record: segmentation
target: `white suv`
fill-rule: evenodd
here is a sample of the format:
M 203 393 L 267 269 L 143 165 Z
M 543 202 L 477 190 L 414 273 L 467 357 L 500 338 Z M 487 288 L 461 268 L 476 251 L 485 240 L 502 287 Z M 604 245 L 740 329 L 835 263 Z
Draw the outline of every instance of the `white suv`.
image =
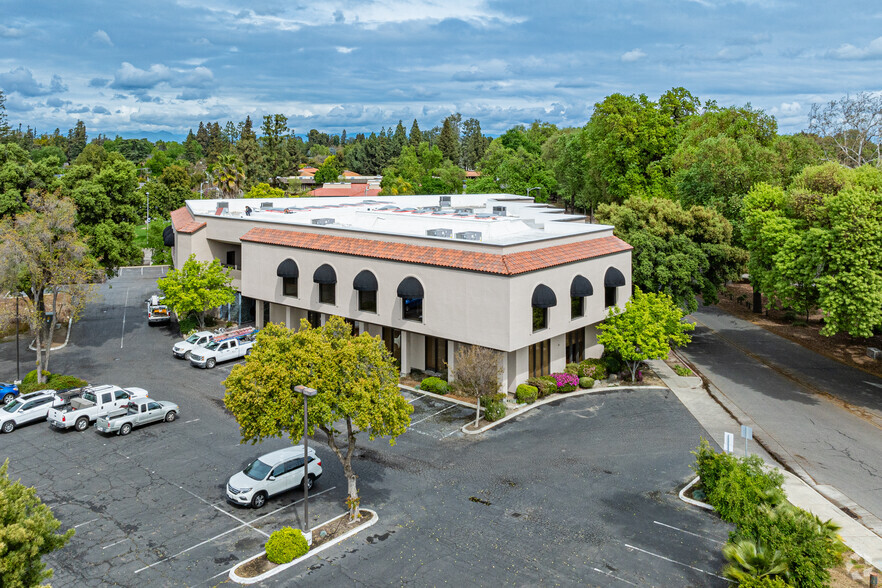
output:
M 16 427 L 33 422 L 46 420 L 49 409 L 63 404 L 63 400 L 56 395 L 53 390 L 40 391 L 22 395 L 0 408 L 0 430 L 4 433 L 11 433 Z
M 268 497 L 293 489 L 302 487 L 304 469 L 303 465 L 304 447 L 299 445 L 268 453 L 251 462 L 244 470 L 230 477 L 226 489 L 228 502 L 239 505 L 249 505 L 256 509 L 263 507 Z M 311 447 L 308 451 L 309 462 L 307 487 L 311 489 L 314 483 L 322 474 L 321 461 Z

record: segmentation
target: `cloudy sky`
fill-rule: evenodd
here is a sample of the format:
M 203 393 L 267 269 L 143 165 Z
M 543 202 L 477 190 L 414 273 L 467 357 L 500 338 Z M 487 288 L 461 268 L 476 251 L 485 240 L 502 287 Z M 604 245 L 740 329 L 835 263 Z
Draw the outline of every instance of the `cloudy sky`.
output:
M 6 94 L 9 123 L 35 126 L 39 132 L 66 131 L 82 119 L 90 134 L 168 131 L 179 136 L 203 121 L 257 119 L 268 113 L 283 113 L 299 135 L 314 127 L 326 132 L 377 130 L 403 119 L 407 128 L 415 117 L 423 129 L 435 126 L 452 111 L 480 119 L 484 132 L 495 135 L 514 125 L 539 119 L 562 126 L 583 126 L 596 103 L 611 93 L 646 94 L 653 100 L 670 87 L 683 86 L 703 100 L 714 99 L 721 105 L 751 104 L 775 115 L 782 133 L 805 129 L 810 105 L 860 91 L 882 91 L 882 4 L 876 0 L 607 0 L 338 0 L 234 2 L 230 0 L 66 1 L 0 0 L 0 88 Z

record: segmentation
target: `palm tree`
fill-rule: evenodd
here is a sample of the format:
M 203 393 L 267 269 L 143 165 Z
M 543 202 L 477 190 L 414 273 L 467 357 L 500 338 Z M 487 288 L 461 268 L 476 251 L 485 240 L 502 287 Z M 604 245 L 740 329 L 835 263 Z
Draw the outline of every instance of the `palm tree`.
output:
M 740 583 L 765 577 L 783 576 L 788 570 L 787 562 L 782 554 L 778 549 L 773 551 L 765 546 L 761 541 L 754 541 L 750 539 L 742 539 L 735 542 L 726 544 L 723 549 L 723 554 L 730 563 L 723 569 L 723 574 L 726 578 Z
M 230 154 L 226 154 L 219 157 L 218 162 L 215 168 L 215 175 L 217 179 L 217 183 L 225 197 L 234 198 L 242 196 L 242 186 L 245 181 L 245 176 L 242 162 L 237 156 Z

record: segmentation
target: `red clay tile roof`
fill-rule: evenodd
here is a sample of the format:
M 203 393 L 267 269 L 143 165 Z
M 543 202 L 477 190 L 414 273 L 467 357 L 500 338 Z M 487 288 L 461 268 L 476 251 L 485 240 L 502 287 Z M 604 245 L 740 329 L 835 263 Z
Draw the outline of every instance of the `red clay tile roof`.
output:
M 314 233 L 265 228 L 253 228 L 241 237 L 241 241 L 260 243 L 312 250 L 436 266 L 503 275 L 516 275 L 578 261 L 631 250 L 631 246 L 614 236 L 591 239 L 569 244 L 552 246 L 530 251 L 504 255 L 431 246 L 424 246 Z
M 176 232 L 183 233 L 194 233 L 206 225 L 206 222 L 202 222 L 196 221 L 186 206 L 170 212 L 172 223 Z
M 371 189 L 365 190 L 368 184 L 357 184 L 350 187 L 317 188 L 307 193 L 311 196 L 345 196 L 349 197 L 366 196 L 375 196 L 379 195 L 380 189 Z

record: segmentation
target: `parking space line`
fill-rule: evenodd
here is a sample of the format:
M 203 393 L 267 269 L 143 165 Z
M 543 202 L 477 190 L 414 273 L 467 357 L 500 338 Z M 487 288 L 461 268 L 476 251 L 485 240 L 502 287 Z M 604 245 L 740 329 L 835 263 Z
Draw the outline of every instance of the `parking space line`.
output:
M 200 420 L 199 418 L 195 418 L 197 419 L 192 419 L 184 422 L 183 424 L 186 424 L 196 422 Z
M 102 547 L 102 550 L 109 548 L 124 542 L 128 540 L 128 538 L 123 538 L 125 539 L 122 539 L 109 545 L 105 546 Z
M 638 586 L 638 584 L 629 581 L 614 575 L 608 571 L 603 571 L 595 567 L 594 566 L 593 570 L 601 574 L 612 578 L 633 586 Z
M 247 527 L 269 538 L 269 534 L 255 528 L 249 523 L 243 521 L 243 524 L 219 534 L 181 551 L 133 572 L 136 574 L 151 568 L 159 564 L 170 560 L 199 547 L 242 528 Z M 264 518 L 291 506 L 303 501 L 302 498 L 267 514 L 257 518 L 253 522 Z M 314 494 L 313 496 L 318 496 L 337 488 L 335 486 Z M 213 505 L 218 511 L 225 512 Z
M 418 400 L 427 396 L 426 394 L 422 394 L 424 395 L 420 396 L 408 401 L 408 403 L 412 403 Z
M 716 574 L 693 566 L 688 564 L 671 559 L 661 555 L 638 548 L 628 544 L 624 544 L 627 548 L 638 551 L 663 560 L 692 569 L 699 572 L 724 580 L 731 583 L 732 581 L 722 576 Z
M 413 426 L 440 414 L 446 411 L 457 407 L 457 405 L 452 405 L 435 413 L 418 421 L 411 423 L 410 427 L 414 427 Z
M 122 320 L 122 324 L 121 339 L 120 349 L 124 348 L 123 347 L 125 332 L 125 325 L 126 319 L 127 305 L 129 293 L 129 289 L 127 287 L 125 300 Z
M 725 545 L 725 542 L 721 541 L 702 535 L 695 533 L 673 526 L 657 521 L 653 521 L 655 524 L 674 530 L 703 539 L 721 545 Z
M 92 519 L 76 525 L 72 528 L 78 528 L 89 523 L 99 520 L 100 516 L 99 518 L 94 518 Z

